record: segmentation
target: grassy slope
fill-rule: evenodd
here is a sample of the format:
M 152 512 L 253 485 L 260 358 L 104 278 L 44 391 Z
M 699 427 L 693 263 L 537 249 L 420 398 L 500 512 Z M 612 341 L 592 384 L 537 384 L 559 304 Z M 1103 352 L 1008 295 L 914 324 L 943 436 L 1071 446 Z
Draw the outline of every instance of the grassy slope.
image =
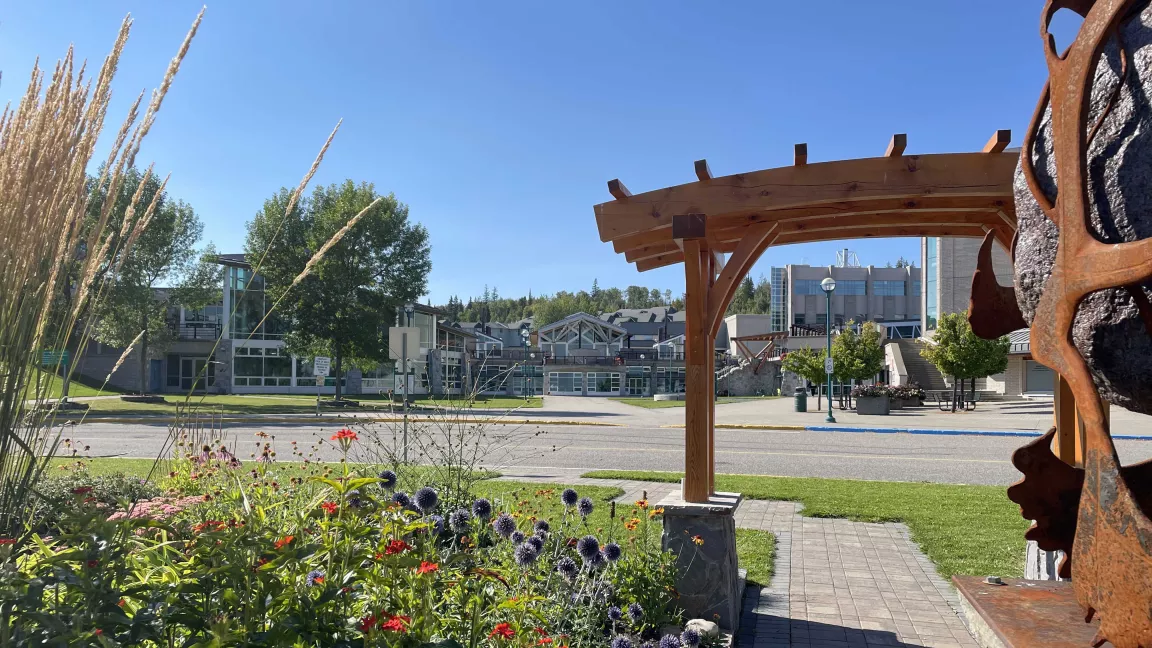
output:
M 37 381 L 28 383 L 25 397 L 28 401 L 37 398 L 37 391 L 40 390 L 40 398 L 59 398 L 62 390 L 62 380 L 59 376 L 52 373 L 38 370 L 35 375 Z M 113 395 L 122 393 L 120 391 L 107 386 L 102 389 L 83 384 L 74 377 L 69 384 L 69 398 Z
M 200 410 L 231 414 L 315 414 L 315 396 L 297 395 L 208 395 L 204 396 L 193 396 L 188 402 Z M 185 403 L 185 397 L 177 395 L 165 396 L 165 404 L 132 403 L 114 399 L 88 401 L 91 413 L 119 415 L 140 414 L 175 414 L 177 404 Z M 452 409 L 493 409 L 538 408 L 542 406 L 541 399 L 535 398 L 528 401 L 518 398 L 494 398 L 484 401 L 478 401 L 469 406 L 465 401 L 450 400 L 419 400 L 418 405 L 434 405 Z M 361 402 L 361 407 L 348 410 L 326 407 L 321 410 L 326 413 L 352 412 L 385 414 L 400 410 L 399 405 L 390 405 L 385 398 L 374 397 L 352 396 L 348 398 Z
M 903 522 L 910 528 L 912 538 L 937 566 L 941 575 L 948 578 L 955 574 L 1022 576 L 1025 532 L 1029 523 L 1021 518 L 1017 505 L 1009 501 L 1002 487 L 755 476 L 716 475 L 716 490 L 739 492 L 752 499 L 797 501 L 804 505 L 803 515 L 815 517 L 840 518 L 869 522 Z M 582 476 L 615 479 L 631 479 L 666 482 L 680 481 L 682 473 L 630 471 L 593 471 Z

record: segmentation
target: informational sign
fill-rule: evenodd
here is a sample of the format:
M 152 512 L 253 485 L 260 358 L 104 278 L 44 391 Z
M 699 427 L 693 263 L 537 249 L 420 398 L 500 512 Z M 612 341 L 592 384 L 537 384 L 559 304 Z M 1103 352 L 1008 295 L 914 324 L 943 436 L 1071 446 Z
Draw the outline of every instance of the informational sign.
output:
M 389 358 L 393 360 L 402 360 L 405 356 L 409 359 L 415 359 L 419 357 L 420 337 L 420 330 L 416 327 L 390 327 L 388 332 Z M 405 353 L 404 345 L 405 337 L 407 341 L 407 348 Z
M 834 372 L 834 362 L 832 357 L 826 357 L 824 363 L 825 373 L 828 375 L 832 375 Z
M 56 365 L 56 364 L 67 365 L 69 362 L 69 350 L 44 350 L 42 354 L 41 364 L 45 366 Z
M 328 376 L 330 372 L 330 366 L 331 362 L 329 357 L 315 357 L 313 360 L 313 376 Z

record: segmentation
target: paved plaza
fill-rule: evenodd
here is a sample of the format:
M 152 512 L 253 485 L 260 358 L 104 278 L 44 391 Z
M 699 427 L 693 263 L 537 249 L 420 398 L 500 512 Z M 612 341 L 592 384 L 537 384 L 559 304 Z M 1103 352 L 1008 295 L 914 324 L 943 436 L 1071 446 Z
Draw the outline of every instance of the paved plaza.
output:
M 802 517 L 798 503 L 755 500 L 743 500 L 736 513 L 737 527 L 769 531 L 777 537 L 775 572 L 768 588 L 747 587 L 737 645 L 741 648 L 762 647 L 839 648 L 891 647 L 976 648 L 977 644 L 968 633 L 961 618 L 956 593 L 910 539 L 907 527 L 897 523 L 880 524 Z M 630 503 L 646 494 L 649 501 L 658 501 L 678 486 L 674 484 L 567 477 L 564 483 L 616 487 L 626 491 L 616 501 Z M 552 478 L 521 475 L 510 478 L 522 481 L 551 482 Z

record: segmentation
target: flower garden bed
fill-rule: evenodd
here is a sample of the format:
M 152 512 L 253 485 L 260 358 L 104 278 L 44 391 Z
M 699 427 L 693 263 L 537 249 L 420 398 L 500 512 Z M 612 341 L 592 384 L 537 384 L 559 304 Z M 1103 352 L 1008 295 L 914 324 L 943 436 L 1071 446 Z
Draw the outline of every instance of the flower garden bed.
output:
M 42 518 L 40 532 L 0 545 L 0 552 L 19 567 L 5 577 L 0 596 L 7 614 L 7 636 L 17 644 L 53 643 L 88 645 L 415 646 L 637 646 L 656 640 L 664 647 L 713 641 L 687 631 L 676 604 L 674 556 L 660 550 L 661 511 L 642 500 L 625 507 L 603 501 L 618 490 L 589 488 L 581 492 L 505 482 L 486 484 L 487 498 L 442 483 L 415 487 L 393 471 L 360 465 L 276 462 L 267 450 L 258 461 L 241 463 L 217 444 L 173 462 L 155 483 L 134 479 L 136 503 L 109 500 L 116 479 L 98 486 L 73 486 L 58 496 L 69 500 L 56 516 Z M 359 440 L 347 429 L 332 438 L 347 453 Z

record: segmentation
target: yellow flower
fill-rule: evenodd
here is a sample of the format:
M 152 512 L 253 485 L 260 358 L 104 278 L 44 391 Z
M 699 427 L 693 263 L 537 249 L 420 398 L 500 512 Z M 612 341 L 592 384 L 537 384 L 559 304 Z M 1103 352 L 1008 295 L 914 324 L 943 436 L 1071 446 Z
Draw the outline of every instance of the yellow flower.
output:
M 703 538 L 699 535 L 694 535 L 691 539 L 693 543 L 699 546 L 703 546 L 704 542 Z
M 649 505 L 647 500 L 643 499 L 642 499 L 635 502 L 635 505 L 642 509 L 647 509 Z

